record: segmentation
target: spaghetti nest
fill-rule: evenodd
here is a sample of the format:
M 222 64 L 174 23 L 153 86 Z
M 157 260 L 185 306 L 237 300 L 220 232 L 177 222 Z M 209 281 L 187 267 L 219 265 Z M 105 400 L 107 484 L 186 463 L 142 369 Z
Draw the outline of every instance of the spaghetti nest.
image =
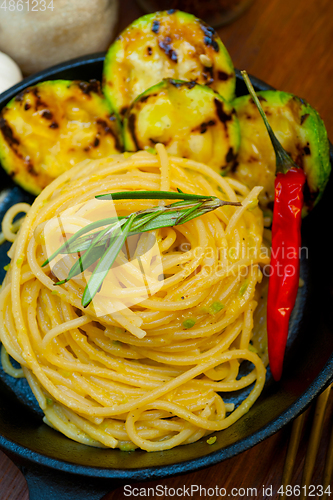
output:
M 88 445 L 129 450 L 137 447 L 149 451 L 166 450 L 181 444 L 191 443 L 210 433 L 227 428 L 248 411 L 262 391 L 265 379 L 264 363 L 250 344 L 253 333 L 253 316 L 257 303 L 256 288 L 262 277 L 259 265 L 268 261 L 267 254 L 262 252 L 263 218 L 256 202 L 260 187 L 249 190 L 237 181 L 219 175 L 207 166 L 188 160 L 167 156 L 164 147 L 157 145 L 157 155 L 144 152 L 114 156 L 100 160 L 83 162 L 52 182 L 37 198 L 28 212 L 10 251 L 11 263 L 3 284 L 0 297 L 0 334 L 3 345 L 2 362 L 6 371 L 16 377 L 22 373 L 10 365 L 9 354 L 18 362 L 45 416 L 44 421 L 72 439 Z M 225 206 L 182 225 L 158 229 L 153 232 L 158 246 L 163 273 L 159 289 L 138 301 L 103 315 L 97 314 L 93 302 L 85 309 L 81 304 L 85 276 L 80 275 L 60 286 L 54 286 L 56 279 L 50 266 L 41 267 L 46 258 L 43 231 L 46 223 L 69 210 L 75 219 L 76 209 L 99 195 L 120 191 L 158 189 L 217 196 L 226 200 L 243 202 L 241 207 Z M 138 268 L 133 261 L 132 272 L 118 270 L 112 277 L 115 302 L 133 286 Z M 118 214 L 124 215 L 151 207 L 158 202 L 150 200 L 114 201 Z M 11 225 L 15 215 L 28 209 L 24 204 L 12 208 L 4 219 L 3 230 L 7 238 L 14 240 Z M 241 403 L 236 406 L 223 399 L 223 394 L 249 387 Z M 154 259 L 148 247 L 144 257 L 147 266 L 154 269 Z M 74 233 L 80 223 L 75 221 L 65 230 L 69 235 Z M 244 375 L 238 372 L 243 361 L 250 361 Z M 140 235 L 137 246 L 146 244 Z M 121 251 L 117 259 L 124 259 Z

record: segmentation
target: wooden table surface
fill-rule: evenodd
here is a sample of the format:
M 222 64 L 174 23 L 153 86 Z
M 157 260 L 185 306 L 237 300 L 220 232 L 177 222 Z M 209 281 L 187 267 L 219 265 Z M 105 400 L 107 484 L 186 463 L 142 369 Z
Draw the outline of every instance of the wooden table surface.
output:
M 304 98 L 319 111 L 326 125 L 329 137 L 333 140 L 333 62 L 332 58 L 333 36 L 333 0 L 255 0 L 249 10 L 233 23 L 218 30 L 221 37 L 229 52 L 236 67 L 247 71 L 278 89 L 293 93 Z M 142 487 L 155 487 L 159 485 L 169 488 L 187 488 L 193 485 L 204 488 L 225 488 L 228 496 L 233 488 L 243 488 L 233 497 L 240 498 L 277 499 L 277 490 L 281 483 L 283 464 L 290 432 L 290 425 L 260 444 L 238 456 L 204 470 L 172 478 L 141 484 Z M 29 496 L 24 476 L 4 454 L 0 451 L 0 500 L 28 500 Z M 140 8 L 131 0 L 121 0 L 119 31 L 134 19 L 143 14 Z M 305 448 L 310 425 L 308 421 L 298 458 L 292 484 L 300 484 Z M 321 484 L 321 476 L 325 453 L 325 445 L 321 444 L 312 484 Z M 105 497 L 109 500 L 127 498 L 123 489 L 119 488 Z M 327 444 L 329 420 L 327 416 L 322 443 Z M 222 498 L 220 493 L 208 496 L 212 499 Z M 329 408 L 333 409 L 333 401 L 331 397 Z M 199 492 L 192 498 L 200 498 Z M 257 492 L 247 490 L 255 487 Z M 201 498 L 205 498 L 202 490 Z M 157 496 L 162 499 L 167 496 Z

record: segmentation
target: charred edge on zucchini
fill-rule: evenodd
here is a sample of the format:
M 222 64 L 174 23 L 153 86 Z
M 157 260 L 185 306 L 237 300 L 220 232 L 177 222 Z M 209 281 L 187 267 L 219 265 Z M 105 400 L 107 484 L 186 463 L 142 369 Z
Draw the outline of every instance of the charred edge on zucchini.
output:
M 105 120 L 101 119 L 97 119 L 96 122 L 103 130 L 105 134 L 106 135 L 110 135 L 114 138 L 115 142 L 115 147 L 120 151 L 122 150 L 122 146 L 119 139 L 118 135 L 114 133 L 114 132 Z M 114 121 L 115 117 L 112 115 L 109 117 L 110 121 Z
M 17 148 L 20 144 L 19 138 L 15 137 L 13 131 L 4 118 L 0 116 L 0 131 L 2 132 L 3 136 L 9 147 L 20 160 L 24 161 L 28 172 L 33 176 L 37 176 L 39 174 L 35 170 L 33 165 L 30 159 L 25 159 Z M 9 176 L 13 179 L 16 174 L 16 170 L 9 171 Z
M 211 27 L 202 23 L 201 22 L 200 26 L 205 36 L 204 38 L 204 42 L 206 46 L 211 46 L 214 50 L 215 52 L 219 52 L 219 48 L 218 44 L 216 40 L 216 34 L 215 30 Z
M 170 59 L 171 60 L 176 63 L 178 62 L 178 56 L 176 52 L 172 47 L 171 42 L 171 38 L 170 36 L 166 36 L 163 40 L 158 40 L 158 44 L 161 49 Z
M 309 117 L 309 113 L 307 113 L 301 116 L 301 125 L 303 125 L 303 124 L 308 117 Z
M 136 150 L 139 150 L 140 148 L 136 135 L 135 127 L 136 117 L 134 113 L 131 113 L 128 118 L 128 126 L 132 137 L 135 144 Z
M 120 112 L 120 116 L 125 116 L 125 115 L 127 112 L 129 108 L 129 106 L 125 106 L 121 108 Z
M 79 82 L 78 85 L 80 89 L 85 95 L 89 96 L 93 93 L 95 93 L 101 96 L 102 96 L 100 82 L 94 79 L 88 82 L 82 81 Z M 75 81 L 72 83 L 76 83 Z
M 15 101 L 19 102 L 23 100 L 26 93 L 29 93 L 30 88 L 27 88 L 23 90 L 18 94 L 14 97 Z
M 195 88 L 194 87 L 198 84 L 194 81 L 184 82 L 180 82 L 172 79 L 168 79 L 169 83 L 173 85 L 173 86 L 177 88 L 186 87 L 189 89 Z M 155 95 L 157 95 L 156 93 Z M 150 95 L 149 97 L 151 97 Z
M 155 32 L 153 33 L 157 34 L 159 33 L 160 25 L 160 21 L 158 20 L 154 20 L 152 26 L 152 32 Z
M 10 147 L 14 150 L 16 154 L 22 157 L 18 152 L 14 146 L 20 144 L 20 143 L 19 139 L 15 137 L 13 131 L 9 125 L 8 124 L 6 119 L 2 117 L 0 117 L 0 129 L 2 132 L 6 141 Z
M 44 110 L 42 114 L 42 117 L 46 119 L 47 120 L 51 120 L 53 117 L 53 113 L 52 115 L 51 111 L 47 110 Z
M 115 146 L 120 152 L 122 148 L 118 137 L 111 128 L 105 120 L 101 119 L 97 119 L 96 122 L 98 126 L 98 131 L 94 140 L 90 145 L 84 148 L 84 151 L 88 152 L 89 151 L 93 148 L 97 148 L 99 146 L 101 138 L 103 138 L 103 133 L 100 132 L 104 131 L 104 136 L 106 135 L 110 135 L 114 138 L 115 142 Z M 110 115 L 110 121 L 113 121 L 114 117 Z
M 219 80 L 222 81 L 226 81 L 233 77 L 233 75 L 227 73 L 222 71 L 218 71 L 217 75 Z
M 141 103 L 145 103 L 149 98 L 152 98 L 157 96 L 157 93 L 153 93 L 155 94 L 142 95 L 144 96 L 140 97 L 140 101 Z
M 204 71 L 206 72 L 202 73 L 202 74 L 206 81 L 206 84 L 209 85 L 214 82 L 213 66 L 210 67 L 204 66 Z
M 221 101 L 217 99 L 214 99 L 214 103 L 216 108 L 216 110 L 218 117 L 221 122 L 221 123 L 226 124 L 227 122 L 232 120 L 232 116 L 229 114 L 225 113 L 224 108 L 223 110 L 223 105 Z M 234 110 L 233 113 L 234 115 Z
M 39 108 L 48 108 L 48 104 L 43 101 L 40 96 L 38 86 L 37 86 L 33 88 L 31 93 L 35 96 L 35 111 L 38 111 Z
M 199 131 L 201 135 L 202 133 L 203 135 L 206 131 L 207 133 L 208 128 L 215 125 L 216 124 L 215 120 L 209 120 L 211 121 L 201 123 L 199 126 L 192 129 L 192 132 L 196 132 Z
M 226 159 L 227 163 L 231 163 L 235 161 L 237 157 L 237 153 L 235 153 L 233 148 L 231 147 L 230 147 L 226 156 Z

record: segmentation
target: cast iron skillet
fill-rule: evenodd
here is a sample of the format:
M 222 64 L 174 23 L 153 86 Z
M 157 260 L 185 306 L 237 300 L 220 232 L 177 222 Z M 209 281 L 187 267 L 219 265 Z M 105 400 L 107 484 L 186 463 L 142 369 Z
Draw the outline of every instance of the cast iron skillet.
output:
M 147 453 L 142 451 L 126 452 L 93 448 L 74 442 L 42 423 L 40 411 L 29 389 L 25 380 L 14 380 L 0 372 L 0 446 L 21 468 L 28 482 L 31 500 L 68 500 L 82 499 L 99 500 L 102 495 L 121 484 L 176 475 L 212 465 L 231 457 L 253 446 L 273 434 L 303 411 L 311 402 L 333 379 L 332 267 L 330 263 L 330 241 L 327 227 L 333 214 L 332 206 L 329 202 L 332 196 L 332 183 L 330 181 L 322 201 L 303 222 L 303 247 L 301 267 L 301 274 L 305 284 L 300 290 L 292 318 L 283 378 L 280 383 L 274 383 L 268 369 L 267 380 L 263 393 L 251 410 L 230 428 L 216 433 L 217 441 L 212 447 L 203 439 L 193 444 L 162 452 Z M 51 68 L 26 79 L 0 96 L 0 109 L 13 97 L 27 86 L 49 79 L 100 79 L 105 53 L 78 58 Z M 0 220 L 9 206 L 19 201 L 32 201 L 32 197 L 15 185 L 0 168 Z M 9 246 L 1 245 L 0 250 L 1 269 L 8 262 L 7 251 Z M 247 92 L 239 73 L 237 73 L 237 96 Z M 268 85 L 252 77 L 256 90 L 270 89 Z M 230 399 L 237 401 L 237 396 L 230 395 Z

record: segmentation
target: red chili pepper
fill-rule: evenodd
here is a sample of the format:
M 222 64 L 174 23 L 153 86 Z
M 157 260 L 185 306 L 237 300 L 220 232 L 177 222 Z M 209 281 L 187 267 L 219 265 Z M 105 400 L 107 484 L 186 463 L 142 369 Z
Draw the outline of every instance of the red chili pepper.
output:
M 303 203 L 303 188 L 306 178 L 302 168 L 291 167 L 286 173 L 278 173 L 275 180 L 275 196 L 272 229 L 272 243 L 271 266 L 268 290 L 267 317 L 267 328 L 269 361 L 272 374 L 275 380 L 281 379 L 284 354 L 287 341 L 290 315 L 295 304 L 299 282 L 299 256 L 301 245 L 301 215 Z
M 268 288 L 267 321 L 268 352 L 271 371 L 275 380 L 280 380 L 282 372 L 284 354 L 287 341 L 290 315 L 295 304 L 299 282 L 299 254 L 301 246 L 301 217 L 303 202 L 303 188 L 306 178 L 305 174 L 302 169 L 297 166 L 279 142 L 270 126 L 249 78 L 245 71 L 241 71 L 243 78 L 250 93 L 263 119 L 274 149 L 276 160 L 275 199 L 273 213 L 271 269 Z

